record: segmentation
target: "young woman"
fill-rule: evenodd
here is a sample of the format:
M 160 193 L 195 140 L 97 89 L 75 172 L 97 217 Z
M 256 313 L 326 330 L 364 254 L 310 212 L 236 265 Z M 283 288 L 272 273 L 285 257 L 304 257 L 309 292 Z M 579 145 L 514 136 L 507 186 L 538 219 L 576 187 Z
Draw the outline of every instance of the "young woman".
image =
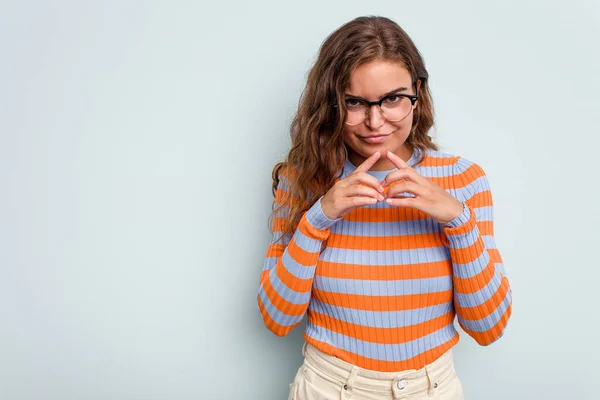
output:
M 455 373 L 451 348 L 460 340 L 453 319 L 481 345 L 488 345 L 501 337 L 511 313 L 511 291 L 493 235 L 493 203 L 487 178 L 481 166 L 460 156 L 441 152 L 427 133 L 434 123 L 432 101 L 424 61 L 409 36 L 394 22 L 384 17 L 360 17 L 343 25 L 326 39 L 313 66 L 291 127 L 292 147 L 286 160 L 276 165 L 273 171 L 275 204 L 272 225 L 273 238 L 266 253 L 257 300 L 265 324 L 275 335 L 284 336 L 308 314 L 303 353 L 305 358 L 290 386 L 290 399 L 428 399 L 464 399 L 461 382 Z

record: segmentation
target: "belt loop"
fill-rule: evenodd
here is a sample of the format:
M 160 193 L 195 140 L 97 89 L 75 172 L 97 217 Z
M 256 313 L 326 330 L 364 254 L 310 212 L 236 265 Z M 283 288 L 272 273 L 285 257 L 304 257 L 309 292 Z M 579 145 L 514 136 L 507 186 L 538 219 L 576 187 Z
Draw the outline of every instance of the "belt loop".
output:
M 433 372 L 433 368 L 431 368 L 428 364 L 425 368 L 429 384 L 428 387 L 428 396 L 434 396 L 437 392 L 438 385 L 437 380 L 437 376 Z
M 351 398 L 352 394 L 352 391 L 355 379 L 359 371 L 358 367 L 353 365 L 349 376 L 346 384 L 344 384 L 341 395 L 342 400 L 343 399 L 347 399 Z
M 355 365 L 353 365 L 351 371 L 350 369 L 350 374 L 348 377 L 348 379 L 342 388 L 342 392 L 340 397 L 342 400 L 351 398 L 352 396 L 352 388 L 354 388 L 354 379 L 358 374 L 359 368 Z
M 302 354 L 305 358 L 306 354 L 306 347 L 308 342 L 305 341 L 302 347 Z

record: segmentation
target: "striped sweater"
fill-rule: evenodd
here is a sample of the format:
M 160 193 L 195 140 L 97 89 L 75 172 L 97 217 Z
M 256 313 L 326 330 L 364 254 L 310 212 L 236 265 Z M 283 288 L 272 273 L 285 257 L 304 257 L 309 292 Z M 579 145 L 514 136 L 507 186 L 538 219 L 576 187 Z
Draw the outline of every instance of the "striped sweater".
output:
M 464 206 L 462 214 L 445 224 L 440 224 L 421 211 L 411 208 L 390 206 L 384 201 L 355 209 L 342 218 L 331 220 L 323 213 L 319 199 L 295 222 L 293 235 L 287 233 L 280 242 L 285 213 L 275 215 L 273 237 L 267 250 L 261 275 L 257 303 L 265 324 L 275 335 L 284 336 L 300 322 L 306 313 L 308 318 L 304 338 L 320 350 L 365 369 L 388 372 L 417 369 L 435 360 L 459 341 L 459 335 L 454 324 L 455 315 L 463 330 L 481 345 L 489 345 L 502 336 L 512 309 L 511 291 L 493 234 L 493 211 L 492 196 L 486 175 L 480 166 L 464 158 L 439 151 L 426 150 L 423 154 L 416 148 L 408 163 L 421 175 L 434 182 L 460 200 Z M 281 176 L 275 198 L 275 207 L 288 187 L 286 177 Z M 339 179 L 348 176 L 356 167 L 347 160 Z M 392 170 L 367 172 L 381 182 Z

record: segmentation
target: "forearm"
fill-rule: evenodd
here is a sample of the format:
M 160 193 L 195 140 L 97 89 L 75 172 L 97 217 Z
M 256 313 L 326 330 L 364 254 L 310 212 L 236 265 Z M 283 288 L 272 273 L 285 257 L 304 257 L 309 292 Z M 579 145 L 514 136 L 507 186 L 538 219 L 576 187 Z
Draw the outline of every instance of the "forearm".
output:
M 257 299 L 259 308 L 266 326 L 274 333 L 279 336 L 286 335 L 301 321 L 308 307 L 316 266 L 323 242 L 329 235 L 331 225 L 337 221 L 328 218 L 324 215 L 318 200 L 310 209 L 303 214 L 293 235 L 287 246 L 283 248 L 277 244 L 271 244 L 268 249 L 260 280 L 260 284 Z
M 501 259 L 497 249 L 490 249 L 480 230 L 475 211 L 465 203 L 463 213 L 455 219 L 444 225 L 444 230 L 449 242 L 450 253 L 453 267 L 454 303 L 459 323 L 467 333 L 473 337 L 479 344 L 487 345 L 498 339 L 502 334 L 512 311 L 512 297 L 508 280 L 496 266 L 496 260 Z M 488 236 L 487 242 L 493 241 L 493 236 Z

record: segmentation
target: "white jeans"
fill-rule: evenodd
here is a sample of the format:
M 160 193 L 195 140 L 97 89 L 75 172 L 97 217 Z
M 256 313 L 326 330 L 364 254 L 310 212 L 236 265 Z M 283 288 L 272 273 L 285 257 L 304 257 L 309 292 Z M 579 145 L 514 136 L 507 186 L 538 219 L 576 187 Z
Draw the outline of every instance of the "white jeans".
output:
M 364 369 L 351 364 L 338 358 L 322 352 L 305 341 L 302 351 L 305 358 L 290 386 L 289 400 L 341 400 L 356 399 L 388 400 L 413 399 L 464 400 L 462 385 L 455 371 L 451 349 L 433 362 L 418 370 L 408 370 L 397 372 L 382 372 Z

